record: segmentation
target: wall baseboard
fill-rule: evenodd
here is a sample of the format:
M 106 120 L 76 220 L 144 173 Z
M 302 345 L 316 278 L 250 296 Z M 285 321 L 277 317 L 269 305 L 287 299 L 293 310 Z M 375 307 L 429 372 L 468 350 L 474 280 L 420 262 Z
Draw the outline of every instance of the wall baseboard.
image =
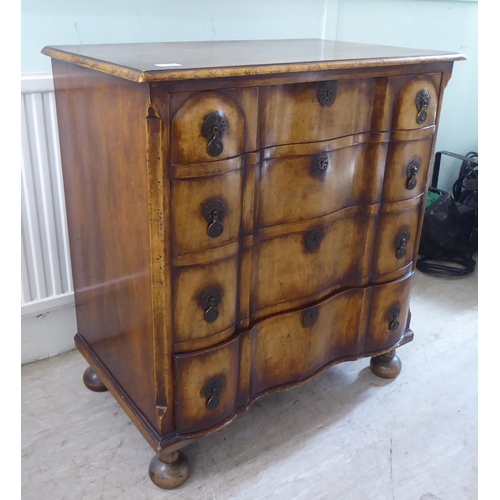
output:
M 55 310 L 63 307 L 74 306 L 74 292 L 69 292 L 42 299 L 29 302 L 21 305 L 21 316 L 23 317 L 30 316 Z
M 56 309 L 49 309 L 44 312 L 23 316 L 21 319 L 21 364 L 25 364 L 69 351 L 75 348 L 74 341 L 74 337 L 77 332 L 76 313 L 74 304 L 70 304 Z

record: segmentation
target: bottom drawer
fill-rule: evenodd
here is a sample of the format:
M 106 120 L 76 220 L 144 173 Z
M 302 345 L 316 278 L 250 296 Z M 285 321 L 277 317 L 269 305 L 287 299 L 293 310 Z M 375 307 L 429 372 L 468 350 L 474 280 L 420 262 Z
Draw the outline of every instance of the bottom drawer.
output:
M 391 283 L 383 285 L 379 285 L 371 287 L 370 302 L 370 314 L 366 334 L 366 339 L 364 351 L 367 354 L 374 351 L 380 351 L 390 347 L 396 343 L 402 336 L 406 329 L 409 311 L 409 305 L 412 277 L 411 275 Z
M 175 410 L 175 422 L 176 430 L 180 433 L 188 433 L 208 428 L 228 418 L 236 410 L 239 370 L 240 337 L 236 337 L 229 341 L 210 348 L 190 353 L 174 355 L 176 393 Z
M 253 347 L 251 355 L 251 394 L 255 396 L 271 388 L 301 380 L 313 374 L 332 360 L 357 355 L 363 349 L 363 340 L 361 336 L 361 313 L 366 289 L 351 289 L 335 295 L 321 302 L 315 306 L 265 319 L 254 327 L 251 334 Z

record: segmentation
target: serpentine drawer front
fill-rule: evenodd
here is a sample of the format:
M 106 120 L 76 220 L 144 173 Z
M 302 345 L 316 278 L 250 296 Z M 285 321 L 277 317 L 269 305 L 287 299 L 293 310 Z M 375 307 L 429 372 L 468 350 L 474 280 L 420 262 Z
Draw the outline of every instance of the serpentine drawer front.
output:
M 229 423 L 263 394 L 302 383 L 336 363 L 370 356 L 373 374 L 383 377 L 397 377 L 402 365 L 394 350 L 414 338 L 410 326 L 410 293 L 443 94 L 459 54 L 313 40 L 280 40 L 45 47 L 43 53 L 52 57 L 78 326 L 75 343 L 90 365 L 83 378 L 90 390 L 109 390 L 156 452 L 149 468 L 150 477 L 157 486 L 168 489 L 181 485 L 189 475 L 189 463 L 181 447 Z

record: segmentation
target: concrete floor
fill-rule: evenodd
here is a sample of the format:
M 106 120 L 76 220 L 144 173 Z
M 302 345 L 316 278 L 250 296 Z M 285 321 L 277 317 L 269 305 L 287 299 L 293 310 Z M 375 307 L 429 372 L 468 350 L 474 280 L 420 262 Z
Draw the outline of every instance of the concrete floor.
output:
M 76 351 L 24 366 L 22 372 L 22 494 L 24 500 L 123 499 L 258 500 L 262 499 L 305 500 L 466 500 L 477 498 L 477 273 L 466 278 L 448 279 L 430 277 L 416 272 L 411 305 L 415 340 L 398 351 L 404 368 L 396 381 L 384 381 L 370 373 L 368 359 L 337 365 L 305 385 L 265 397 L 224 429 L 184 448 L 192 464 L 192 474 L 185 484 L 173 491 L 158 490 L 149 480 L 147 467 L 154 453 L 109 393 L 92 393 L 82 385 L 81 376 L 87 365 Z

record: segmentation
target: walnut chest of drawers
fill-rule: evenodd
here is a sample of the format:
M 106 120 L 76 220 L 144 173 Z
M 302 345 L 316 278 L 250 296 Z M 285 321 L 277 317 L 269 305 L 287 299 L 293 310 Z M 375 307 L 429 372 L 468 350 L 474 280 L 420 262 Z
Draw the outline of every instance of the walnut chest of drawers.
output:
M 90 365 L 84 375 L 85 384 L 95 391 L 109 389 L 156 452 L 149 468 L 153 482 L 164 489 L 179 486 L 188 476 L 189 464 L 180 447 L 227 424 L 262 395 L 306 381 L 333 364 L 370 355 L 374 374 L 395 378 L 402 367 L 394 349 L 411 340 L 409 301 L 441 102 L 457 54 L 312 40 L 181 43 L 47 47 L 42 52 L 52 57 L 78 325 L 76 345 Z

